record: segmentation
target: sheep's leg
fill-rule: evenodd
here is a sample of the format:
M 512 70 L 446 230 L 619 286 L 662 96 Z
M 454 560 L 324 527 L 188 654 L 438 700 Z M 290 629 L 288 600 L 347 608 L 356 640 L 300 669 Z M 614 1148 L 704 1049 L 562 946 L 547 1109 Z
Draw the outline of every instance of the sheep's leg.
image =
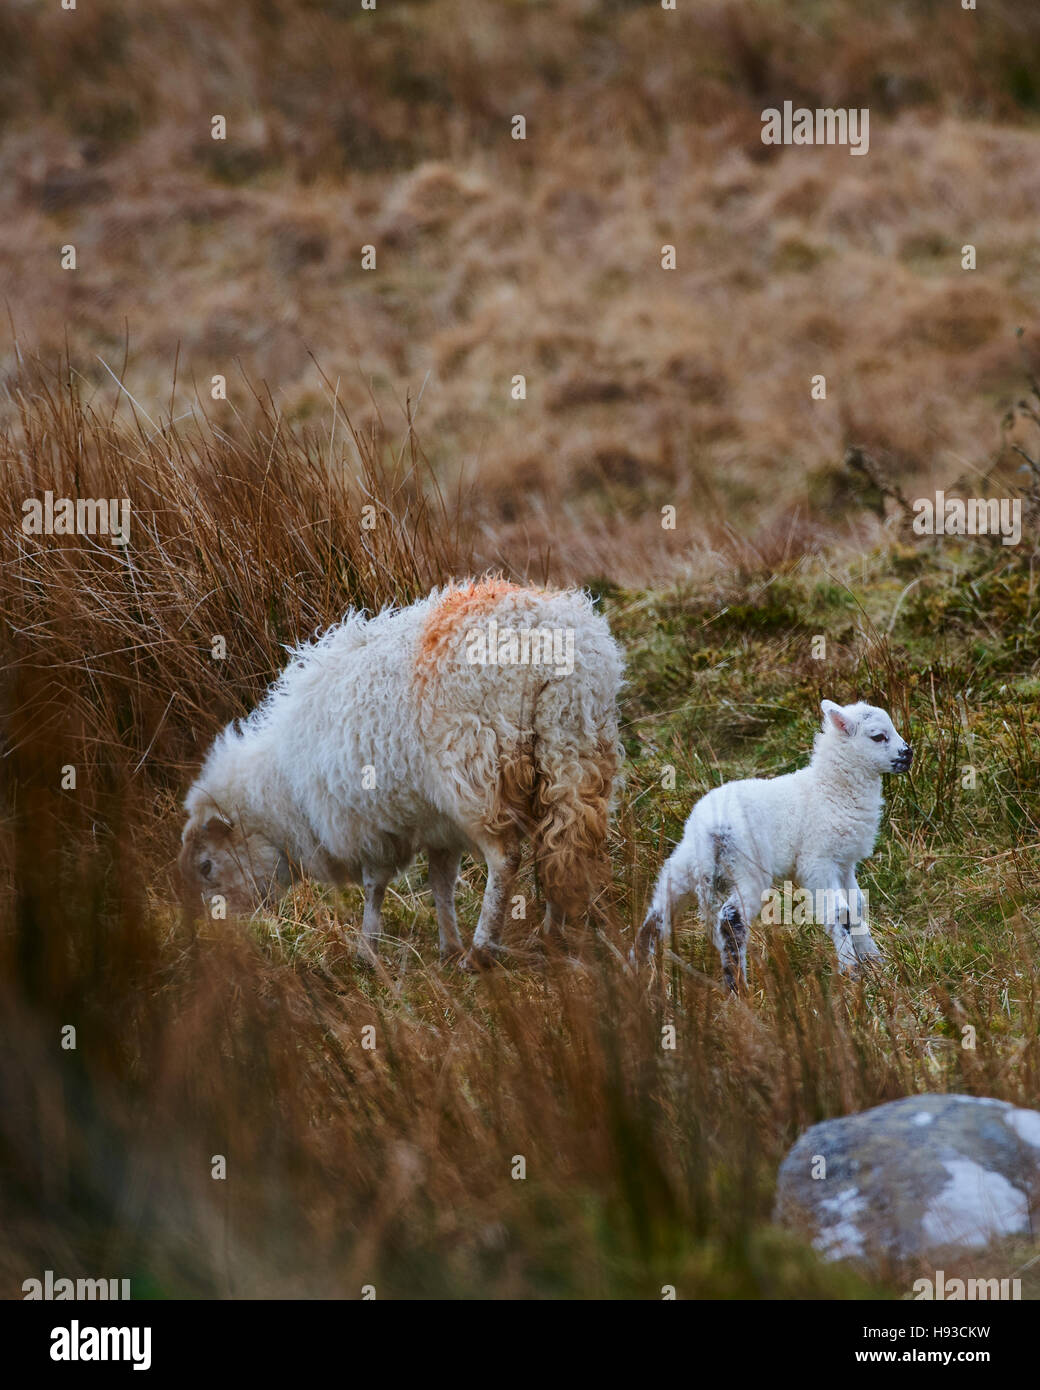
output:
M 746 956 L 749 930 L 746 918 L 748 914 L 739 895 L 733 892 L 725 902 L 717 917 L 714 932 L 714 943 L 719 951 L 722 962 L 724 979 L 727 987 L 732 993 L 739 993 L 746 985 Z
M 812 919 L 826 929 L 832 940 L 838 957 L 839 968 L 843 973 L 855 970 L 857 958 L 852 936 L 848 901 L 843 884 L 845 876 L 838 864 L 825 859 L 806 859 L 799 860 L 795 867 L 796 881 L 810 895 L 813 907 Z
M 858 884 L 853 865 L 847 872 L 845 880 L 845 892 L 847 896 L 850 922 L 850 934 L 857 959 L 860 963 L 880 959 L 881 953 L 870 933 L 866 899 Z
M 509 902 L 510 895 L 520 864 L 521 850 L 518 842 L 508 843 L 495 842 L 481 846 L 486 857 L 488 877 L 480 915 L 473 939 L 472 947 L 462 963 L 469 969 L 480 968 L 491 963 L 494 954 L 500 950 L 498 940 Z
M 670 940 L 675 913 L 680 910 L 692 895 L 693 889 L 688 868 L 675 862 L 674 855 L 662 868 L 648 912 L 638 933 L 629 958 L 638 965 L 651 957 Z
M 830 935 L 836 950 L 840 969 L 843 973 L 853 971 L 856 967 L 858 958 L 851 929 L 849 902 L 844 888 L 840 871 L 834 865 L 799 873 L 804 888 L 812 894 L 815 915 L 822 918 L 822 923 Z
M 664 896 L 660 902 L 656 895 L 640 928 L 629 958 L 636 963 L 644 962 L 655 954 L 659 946 L 663 947 L 670 938 L 672 926 L 672 907 L 670 899 Z
M 856 969 L 858 958 L 854 939 L 852 935 L 848 901 L 843 889 L 833 889 L 828 892 L 824 923 L 832 939 L 837 953 L 840 970 L 844 973 L 851 973 Z
M 365 900 L 362 929 L 362 936 L 359 942 L 358 953 L 361 959 L 374 960 L 378 955 L 379 942 L 382 934 L 381 910 L 386 889 L 392 877 L 392 871 L 388 869 L 366 867 L 363 871 L 363 883 Z
M 429 880 L 437 916 L 441 960 L 455 959 L 463 954 L 464 947 L 458 929 L 455 907 L 455 888 L 459 872 L 460 856 L 456 851 L 448 849 L 430 849 L 428 853 L 429 869 Z

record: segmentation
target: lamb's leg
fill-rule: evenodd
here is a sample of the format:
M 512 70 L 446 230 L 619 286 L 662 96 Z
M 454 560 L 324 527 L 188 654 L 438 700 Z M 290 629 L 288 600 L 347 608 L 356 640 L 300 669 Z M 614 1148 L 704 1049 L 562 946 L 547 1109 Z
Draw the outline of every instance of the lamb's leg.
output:
M 636 964 L 644 962 L 666 945 L 671 936 L 674 915 L 692 895 L 693 891 L 689 868 L 683 862 L 677 862 L 678 851 L 664 864 L 658 879 L 650 906 L 630 954 L 630 960 Z
M 663 947 L 671 937 L 672 914 L 670 901 L 665 900 L 658 904 L 656 896 L 651 905 L 637 935 L 636 941 L 630 954 L 630 959 L 635 963 L 641 963 L 654 956 L 659 946 Z
M 462 955 L 464 948 L 458 929 L 454 898 L 460 863 L 460 856 L 456 851 L 447 849 L 430 849 L 428 853 L 429 869 L 429 880 L 434 901 L 438 924 L 440 954 L 441 960 L 452 960 Z
M 461 963 L 465 969 L 480 969 L 492 963 L 494 954 L 500 950 L 498 940 L 509 902 L 510 893 L 519 868 L 521 853 L 519 842 L 498 842 L 485 842 L 480 847 L 486 856 L 488 877 L 480 915 L 471 948 Z
M 644 963 L 656 953 L 659 946 L 663 948 L 672 934 L 673 898 L 671 888 L 669 864 L 666 863 L 659 878 L 650 907 L 637 935 L 636 940 L 630 954 L 630 960 L 635 964 Z
M 853 973 L 859 962 L 852 933 L 848 901 L 843 889 L 838 888 L 830 891 L 827 896 L 827 906 L 825 910 L 825 925 L 834 943 L 841 973 Z
M 747 920 L 748 913 L 739 895 L 735 892 L 728 897 L 717 917 L 714 933 L 714 942 L 721 956 L 725 983 L 730 992 L 738 993 L 746 987 L 746 956 L 749 931 Z
M 881 959 L 881 953 L 870 933 L 866 899 L 857 882 L 854 865 L 846 873 L 845 890 L 847 896 L 851 938 L 857 959 L 860 963 Z
M 853 971 L 857 964 L 857 955 L 851 930 L 848 898 L 842 883 L 842 874 L 835 865 L 815 865 L 807 870 L 801 870 L 798 875 L 803 887 L 811 893 L 816 917 L 822 916 L 822 922 L 831 937 L 837 953 L 840 970 L 844 973 Z M 822 901 L 822 912 L 818 910 Z
M 381 911 L 386 889 L 393 874 L 389 869 L 366 867 L 363 872 L 363 883 L 365 898 L 362 933 L 358 948 L 359 959 L 373 961 L 377 958 L 379 943 L 382 934 Z

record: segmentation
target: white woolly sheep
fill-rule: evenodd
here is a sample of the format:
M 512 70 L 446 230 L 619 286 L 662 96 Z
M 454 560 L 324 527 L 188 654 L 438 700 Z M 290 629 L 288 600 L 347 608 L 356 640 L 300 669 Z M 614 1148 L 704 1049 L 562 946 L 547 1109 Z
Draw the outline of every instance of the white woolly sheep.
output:
M 661 870 L 647 917 L 639 933 L 632 956 L 641 961 L 670 935 L 674 913 L 694 894 L 706 924 L 721 900 L 715 921 L 713 941 L 721 954 L 726 984 L 735 991 L 745 976 L 749 924 L 759 915 L 768 889 L 779 880 L 789 879 L 824 904 L 823 921 L 833 940 L 843 971 L 879 954 L 866 922 L 855 867 L 874 850 L 882 812 L 881 776 L 909 770 L 913 753 L 884 711 L 863 702 L 843 707 L 824 699 L 822 730 L 816 734 L 811 763 L 795 772 L 772 779 L 745 779 L 714 788 L 696 803 L 687 821 L 682 839 Z
M 547 905 L 546 928 L 556 934 L 566 918 L 583 911 L 606 880 L 605 840 L 618 758 L 616 699 L 622 676 L 622 659 L 605 621 L 584 592 L 537 590 L 494 578 L 451 585 L 408 607 L 368 617 L 354 612 L 311 644 L 300 646 L 257 710 L 219 735 L 187 797 L 180 870 L 190 895 L 221 896 L 231 910 L 250 911 L 298 876 L 364 885 L 362 954 L 374 953 L 381 933 L 381 904 L 389 882 L 425 850 L 443 958 L 462 953 L 453 898 L 462 852 L 480 853 L 487 861 L 488 881 L 467 965 L 484 964 L 497 945 L 525 838 L 530 838 Z

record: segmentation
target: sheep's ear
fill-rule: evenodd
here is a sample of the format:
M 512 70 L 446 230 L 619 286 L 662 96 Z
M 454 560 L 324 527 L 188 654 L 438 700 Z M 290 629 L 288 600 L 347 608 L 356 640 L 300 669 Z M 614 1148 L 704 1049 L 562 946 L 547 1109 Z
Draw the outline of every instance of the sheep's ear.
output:
M 205 831 L 213 840 L 218 841 L 225 839 L 230 835 L 233 827 L 231 822 L 220 816 L 214 816 L 208 820 L 205 826 Z
M 855 725 L 843 712 L 842 708 L 832 701 L 825 699 L 821 702 L 821 709 L 825 717 L 839 732 L 849 736 L 855 731 Z

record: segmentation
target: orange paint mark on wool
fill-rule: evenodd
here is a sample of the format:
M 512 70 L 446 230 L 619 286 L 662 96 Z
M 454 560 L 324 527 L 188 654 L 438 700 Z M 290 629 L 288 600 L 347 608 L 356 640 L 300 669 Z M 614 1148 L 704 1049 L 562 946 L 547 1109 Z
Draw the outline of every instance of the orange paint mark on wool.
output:
M 416 665 L 420 685 L 441 668 L 456 646 L 456 639 L 487 618 L 501 600 L 510 594 L 524 591 L 521 586 L 494 575 L 460 585 L 451 584 L 436 605 L 427 620 L 420 639 Z

